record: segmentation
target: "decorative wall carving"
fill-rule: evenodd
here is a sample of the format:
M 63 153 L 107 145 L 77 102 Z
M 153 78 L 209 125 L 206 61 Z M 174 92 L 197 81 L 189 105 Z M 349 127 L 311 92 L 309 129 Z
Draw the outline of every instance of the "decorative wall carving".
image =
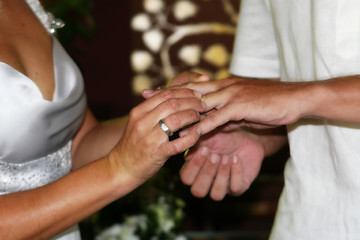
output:
M 135 95 L 139 95 L 144 88 L 152 88 L 165 84 L 171 79 L 179 73 L 185 70 L 191 70 L 209 74 L 215 79 L 223 78 L 229 75 L 228 70 L 229 61 L 230 59 L 240 0 L 136 0 L 134 4 L 134 14 L 131 21 L 131 27 L 133 31 L 133 49 L 130 57 L 132 69 L 135 72 L 132 80 L 132 88 Z

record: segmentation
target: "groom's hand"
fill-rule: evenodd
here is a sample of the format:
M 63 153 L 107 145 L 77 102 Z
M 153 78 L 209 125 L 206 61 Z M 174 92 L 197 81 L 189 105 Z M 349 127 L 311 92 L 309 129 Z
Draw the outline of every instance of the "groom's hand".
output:
M 192 82 L 200 82 L 209 81 L 211 80 L 209 76 L 210 75 L 197 73 L 196 72 L 186 71 L 187 72 L 183 72 L 168 82 L 165 87 L 168 88 L 179 87 L 183 85 L 186 87 L 185 85 Z M 142 92 L 142 96 L 146 99 L 147 99 L 152 96 L 155 95 L 161 91 L 161 87 L 160 89 L 151 90 L 147 89 Z
M 224 127 L 212 132 L 200 138 L 197 144 L 186 157 L 186 161 L 180 172 L 180 177 L 184 184 L 190 185 L 192 194 L 197 197 L 205 197 L 209 192 L 211 198 L 216 201 L 220 201 L 229 193 L 232 195 L 239 195 L 246 191 L 258 174 L 264 157 L 265 151 L 263 146 L 258 136 L 243 129 L 228 130 Z

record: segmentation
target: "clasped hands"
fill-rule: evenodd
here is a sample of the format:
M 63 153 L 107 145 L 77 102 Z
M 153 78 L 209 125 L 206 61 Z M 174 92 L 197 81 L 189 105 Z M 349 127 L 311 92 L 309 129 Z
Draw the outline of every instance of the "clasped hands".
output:
M 277 81 L 247 79 L 243 78 L 229 78 L 210 82 L 209 76 L 190 72 L 184 72 L 175 78 L 169 86 L 170 89 L 187 88 L 196 92 L 206 106 L 206 110 L 201 113 L 200 121 L 189 129 L 196 128 L 201 137 L 185 158 L 186 162 L 180 172 L 180 176 L 184 184 L 191 185 L 191 193 L 197 197 L 205 197 L 210 191 L 210 197 L 215 200 L 222 200 L 228 192 L 233 195 L 239 195 L 246 191 L 258 174 L 267 150 L 262 136 L 266 135 L 268 130 L 286 124 L 296 121 L 299 117 L 296 112 L 285 106 L 283 100 L 287 98 L 287 93 L 292 89 L 292 84 L 284 84 Z M 153 96 L 164 90 L 147 90 L 142 93 L 145 98 Z M 179 133 L 181 137 L 191 130 L 186 129 Z

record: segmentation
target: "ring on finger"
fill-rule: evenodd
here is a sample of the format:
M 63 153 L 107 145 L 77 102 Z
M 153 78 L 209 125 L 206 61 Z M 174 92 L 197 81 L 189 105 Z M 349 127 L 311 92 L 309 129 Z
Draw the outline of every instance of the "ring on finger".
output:
M 159 124 L 160 127 L 169 137 L 173 135 L 173 133 L 170 129 L 164 122 L 162 119 L 161 119 L 158 124 Z

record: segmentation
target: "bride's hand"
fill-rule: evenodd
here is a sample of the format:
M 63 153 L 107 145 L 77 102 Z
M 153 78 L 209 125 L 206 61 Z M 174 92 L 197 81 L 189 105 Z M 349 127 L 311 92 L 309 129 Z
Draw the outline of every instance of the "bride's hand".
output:
M 200 116 L 199 112 L 203 112 L 206 108 L 200 100 L 200 96 L 193 91 L 188 89 L 166 89 L 159 92 L 142 103 L 133 109 L 130 113 L 128 122 L 121 139 L 113 151 L 109 154 L 108 158 L 112 166 L 121 174 L 125 174 L 140 184 L 147 180 L 157 172 L 170 156 L 180 153 L 184 151 L 195 144 L 200 135 L 195 128 L 186 135 L 173 140 L 169 142 L 169 137 L 159 125 L 161 119 L 173 133 L 174 132 L 192 123 L 199 121 Z

